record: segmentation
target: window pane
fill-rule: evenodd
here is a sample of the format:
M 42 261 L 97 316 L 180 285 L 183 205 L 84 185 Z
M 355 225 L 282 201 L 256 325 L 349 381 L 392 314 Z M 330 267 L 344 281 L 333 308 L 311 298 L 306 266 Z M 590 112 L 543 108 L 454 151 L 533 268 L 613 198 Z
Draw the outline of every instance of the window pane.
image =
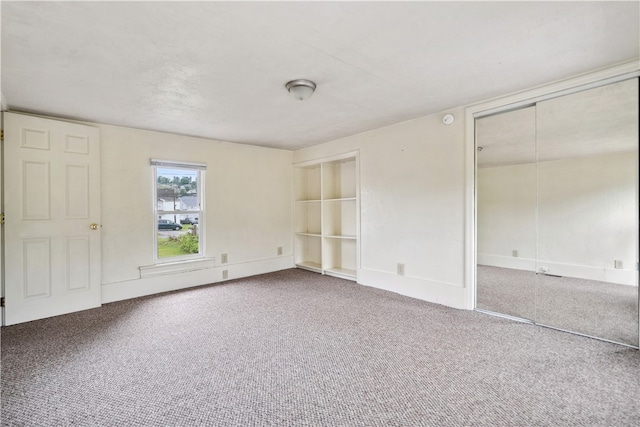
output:
M 198 180 L 200 176 L 200 171 L 189 169 L 156 167 L 156 205 L 158 225 L 157 248 L 157 255 L 159 259 L 178 257 L 192 256 L 200 253 L 199 230 L 199 221 L 201 209 Z

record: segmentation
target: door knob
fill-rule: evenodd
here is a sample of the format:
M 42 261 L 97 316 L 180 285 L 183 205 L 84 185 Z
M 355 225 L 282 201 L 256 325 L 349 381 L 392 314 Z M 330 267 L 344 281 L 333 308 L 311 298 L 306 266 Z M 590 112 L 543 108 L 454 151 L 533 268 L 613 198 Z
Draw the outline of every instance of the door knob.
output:
M 95 223 L 94 223 L 90 225 L 90 229 L 93 230 L 97 230 L 99 227 L 99 225 Z

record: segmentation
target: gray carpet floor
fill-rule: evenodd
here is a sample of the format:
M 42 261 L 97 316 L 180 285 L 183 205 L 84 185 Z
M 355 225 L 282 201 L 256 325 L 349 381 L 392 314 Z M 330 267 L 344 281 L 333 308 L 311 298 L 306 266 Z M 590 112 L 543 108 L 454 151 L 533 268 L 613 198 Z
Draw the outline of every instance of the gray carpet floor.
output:
M 617 345 L 470 311 L 457 310 L 301 270 L 288 270 L 188 290 L 108 304 L 98 309 L 2 328 L 2 425 L 8 426 L 640 426 L 640 352 Z
M 477 270 L 477 299 L 478 307 L 491 311 L 532 320 L 538 323 L 630 345 L 638 347 L 638 287 L 565 277 L 557 277 L 545 275 L 537 275 L 533 272 L 511 269 L 478 265 Z

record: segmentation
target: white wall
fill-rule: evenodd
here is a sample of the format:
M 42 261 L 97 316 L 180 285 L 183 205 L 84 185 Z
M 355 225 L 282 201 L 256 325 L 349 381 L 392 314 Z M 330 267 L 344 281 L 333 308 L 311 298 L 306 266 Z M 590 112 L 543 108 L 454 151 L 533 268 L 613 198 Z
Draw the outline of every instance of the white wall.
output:
M 459 120 L 448 126 L 442 123 L 442 114 L 433 115 L 311 147 L 294 152 L 294 163 L 311 160 L 356 150 L 360 152 L 360 198 L 361 226 L 359 283 L 385 289 L 434 302 L 461 308 L 465 307 L 464 276 L 464 263 L 465 149 L 463 109 L 450 110 Z M 405 276 L 396 275 L 397 263 L 405 263 Z
M 292 219 L 291 196 L 292 152 L 283 150 L 271 149 L 106 125 L 94 125 L 100 127 L 102 142 L 102 260 L 103 302 L 107 302 L 181 288 L 220 281 L 223 268 L 228 271 L 229 279 L 293 267 L 291 227 Z M 205 184 L 206 216 L 206 257 L 215 258 L 215 267 L 187 272 L 141 279 L 140 267 L 153 265 L 155 222 L 153 214 L 153 176 L 150 164 L 150 158 L 207 163 Z M 220 264 L 221 253 L 228 253 L 228 264 Z M 284 256 L 277 256 L 278 246 L 283 246 Z
M 475 193 L 475 161 L 474 114 L 524 105 L 535 99 L 576 87 L 637 72 L 637 60 L 582 75 L 449 111 L 457 117 L 455 123 L 448 127 L 441 122 L 444 112 L 295 151 L 293 155 L 294 163 L 317 159 L 356 150 L 360 150 L 360 195 L 361 211 L 360 264 L 358 272 L 358 282 L 418 298 L 459 308 L 474 308 L 475 302 L 476 230 L 474 205 Z M 396 274 L 396 263 L 405 263 L 406 274 L 402 277 Z
M 635 285 L 637 250 L 638 219 L 637 214 L 638 156 L 637 152 L 614 154 L 593 157 L 545 162 L 538 166 L 538 251 L 539 265 L 548 267 L 549 273 L 624 284 Z M 623 269 L 614 269 L 614 259 L 623 261 Z
M 360 151 L 361 227 L 361 264 L 359 270 L 360 283 L 459 308 L 473 308 L 475 287 L 474 156 L 474 114 L 530 101 L 537 97 L 639 70 L 636 61 L 450 111 L 458 119 L 448 127 L 441 122 L 443 113 L 417 119 L 297 151 L 293 153 L 159 133 L 99 125 L 102 130 L 103 220 L 103 301 L 107 302 L 220 280 L 221 269 L 228 269 L 231 278 L 292 267 L 291 161 L 300 162 L 356 150 Z M 207 182 L 207 256 L 216 258 L 215 268 L 140 280 L 139 267 L 152 264 L 153 232 L 150 228 L 152 198 L 148 162 L 150 157 L 209 163 Z M 398 262 L 406 264 L 406 276 L 398 276 L 395 269 Z M 229 252 L 230 264 L 220 265 L 219 254 Z M 285 257 L 273 257 L 276 246 L 284 246 Z
M 539 163 L 536 180 L 536 169 L 534 164 L 478 169 L 478 260 L 480 264 L 531 270 L 536 268 L 536 254 L 538 259 L 537 268 L 545 267 L 553 274 L 632 285 L 635 281 L 635 269 L 637 237 L 637 152 L 551 161 Z M 623 269 L 614 269 L 614 260 L 623 260 Z M 518 257 L 512 257 L 512 250 L 518 250 Z
M 536 171 L 535 164 L 522 164 L 499 167 L 483 168 L 477 170 L 477 248 L 478 264 L 534 271 L 536 254 Z M 516 258 L 511 254 L 514 249 L 518 252 Z

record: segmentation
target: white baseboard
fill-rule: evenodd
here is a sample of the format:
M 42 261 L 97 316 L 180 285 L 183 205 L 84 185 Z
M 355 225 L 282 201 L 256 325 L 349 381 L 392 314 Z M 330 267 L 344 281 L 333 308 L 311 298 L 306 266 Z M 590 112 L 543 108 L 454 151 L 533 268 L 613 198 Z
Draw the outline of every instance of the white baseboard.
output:
M 547 274 L 599 281 L 610 283 L 636 286 L 636 271 L 627 269 L 599 268 L 581 265 L 566 264 L 562 263 L 541 260 L 537 262 L 532 259 L 503 256 L 498 255 L 478 254 L 477 259 L 478 264 L 482 265 L 531 271 L 545 267 Z
M 538 262 L 538 267 L 547 267 L 547 274 L 570 277 L 574 278 L 599 281 L 603 282 L 626 285 L 636 286 L 636 272 L 631 270 L 608 268 L 597 268 L 588 266 L 557 263 L 542 260 Z
M 180 273 L 169 274 L 105 284 L 102 285 L 102 304 L 118 301 L 170 291 L 177 290 L 224 281 L 282 270 L 294 267 L 293 256 L 280 256 L 273 258 L 256 260 L 240 263 L 219 265 L 214 267 Z M 225 269 L 228 274 L 228 279 L 222 279 Z
M 536 263 L 534 259 L 493 255 L 477 253 L 477 263 L 480 265 L 492 266 L 497 267 L 514 269 L 534 272 L 536 269 Z
M 459 285 L 408 276 L 401 276 L 392 273 L 362 268 L 358 273 L 358 283 L 364 285 L 386 290 L 410 297 L 459 309 L 467 309 L 468 305 L 466 300 L 468 292 L 463 285 Z

